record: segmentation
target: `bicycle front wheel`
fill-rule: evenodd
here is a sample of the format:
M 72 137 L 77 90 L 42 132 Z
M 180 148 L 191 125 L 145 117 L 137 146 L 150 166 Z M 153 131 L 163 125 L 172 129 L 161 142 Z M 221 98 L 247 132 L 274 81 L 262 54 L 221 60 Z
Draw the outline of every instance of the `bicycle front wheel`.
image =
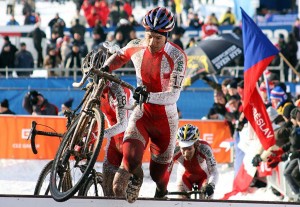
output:
M 104 130 L 104 115 L 98 108 L 94 107 L 89 111 L 81 113 L 76 120 L 72 123 L 63 139 L 55 157 L 52 167 L 50 179 L 50 189 L 52 197 L 57 201 L 63 202 L 73 196 L 86 181 L 93 168 L 100 151 L 102 145 Z

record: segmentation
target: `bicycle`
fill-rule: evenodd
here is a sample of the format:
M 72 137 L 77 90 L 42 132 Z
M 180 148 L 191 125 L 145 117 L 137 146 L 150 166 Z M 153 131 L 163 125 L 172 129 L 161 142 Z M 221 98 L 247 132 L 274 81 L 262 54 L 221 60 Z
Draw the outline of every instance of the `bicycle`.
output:
M 73 119 L 65 134 L 54 159 L 50 175 L 50 191 L 54 200 L 61 202 L 66 200 L 73 196 L 81 187 L 86 181 L 92 172 L 95 163 L 101 149 L 104 131 L 104 116 L 100 109 L 100 98 L 107 85 L 107 81 L 112 81 L 130 89 L 130 90 L 134 91 L 135 88 L 131 85 L 123 81 L 114 75 L 100 70 L 102 67 L 104 62 L 110 55 L 115 46 L 108 43 L 106 43 L 96 52 L 92 51 L 84 58 L 82 66 L 83 77 L 79 83 L 74 82 L 73 87 L 82 87 L 88 79 L 89 81 L 85 88 L 85 93 L 81 102 L 77 108 L 81 107 L 78 115 L 76 115 L 76 119 Z M 67 184 L 67 188 L 64 187 L 66 182 Z
M 102 173 L 98 172 L 97 173 L 95 169 L 94 168 L 92 172 L 85 183 L 79 191 L 77 196 L 102 196 L 104 195 L 102 183 L 103 182 L 103 178 Z M 39 175 L 34 191 L 34 195 L 50 195 L 50 187 L 49 183 L 50 179 L 50 173 L 52 168 L 53 160 L 51 160 L 45 165 Z M 28 138 L 31 142 L 31 148 L 34 154 L 38 154 L 35 143 L 35 139 L 36 135 L 40 135 L 63 138 L 63 134 L 62 134 L 55 132 L 40 131 L 36 129 L 37 123 L 34 121 L 32 121 L 32 125 Z M 67 127 L 70 123 L 70 116 L 67 115 L 68 119 L 68 122 Z M 68 185 L 66 183 L 66 185 L 62 187 L 62 188 L 66 189 Z
M 193 184 L 192 190 L 190 191 L 178 191 L 168 192 L 167 195 L 181 195 L 185 196 L 189 199 L 201 199 L 201 200 L 205 199 L 209 199 L 205 193 L 204 189 L 203 188 L 199 189 L 197 184 Z M 193 194 L 193 198 L 192 196 Z

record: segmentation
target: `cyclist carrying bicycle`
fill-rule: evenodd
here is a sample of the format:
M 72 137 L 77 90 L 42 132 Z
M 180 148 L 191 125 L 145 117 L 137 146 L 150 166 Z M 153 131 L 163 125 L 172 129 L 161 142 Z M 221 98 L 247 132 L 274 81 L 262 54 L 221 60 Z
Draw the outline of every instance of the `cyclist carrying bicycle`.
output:
M 194 184 L 198 185 L 198 188 L 202 190 L 206 197 L 210 199 L 213 197 L 215 187 L 218 180 L 218 173 L 216 163 L 211 146 L 207 142 L 203 140 L 199 139 L 199 131 L 197 127 L 190 124 L 187 124 L 178 129 L 177 136 L 177 145 L 174 152 L 173 161 L 170 166 L 169 170 L 170 174 L 175 161 L 176 162 L 179 163 L 177 170 L 177 185 L 178 191 L 183 192 L 192 191 L 193 186 Z M 182 198 L 187 198 L 187 196 L 183 195 L 178 196 Z
M 107 60 L 102 69 L 110 72 L 119 68 L 131 60 L 135 68 L 137 80 L 137 86 L 133 96 L 141 105 L 134 108 L 125 133 L 123 145 L 123 159 L 119 170 L 116 174 L 114 181 L 114 191 L 118 197 L 125 197 L 121 186 L 127 186 L 125 194 L 126 200 L 132 204 L 138 197 L 143 180 L 143 172 L 141 167 L 144 150 L 150 140 L 150 147 L 151 156 L 150 165 L 150 175 L 152 179 L 156 184 L 156 190 L 155 197 L 160 198 L 167 194 L 168 174 L 168 167 L 172 159 L 176 141 L 176 133 L 178 125 L 178 116 L 176 103 L 180 95 L 182 83 L 186 68 L 187 58 L 183 50 L 173 43 L 167 40 L 168 35 L 173 29 L 175 25 L 175 19 L 172 13 L 167 8 L 161 7 L 156 7 L 146 13 L 143 19 L 143 25 L 146 30 L 144 39 L 135 39 L 131 41 L 122 49 Z
M 109 126 L 104 132 L 104 137 L 107 138 L 107 142 L 103 166 L 103 188 L 105 196 L 114 196 L 113 187 L 113 182 L 114 176 L 118 169 L 121 163 L 123 155 L 122 154 L 122 146 L 124 134 L 125 130 L 127 126 L 129 117 L 131 113 L 131 110 L 127 110 L 128 106 L 134 105 L 134 100 L 132 97 L 132 93 L 129 89 L 118 84 L 113 82 L 108 82 L 108 86 L 106 88 L 103 92 L 101 99 L 101 109 L 104 114 Z

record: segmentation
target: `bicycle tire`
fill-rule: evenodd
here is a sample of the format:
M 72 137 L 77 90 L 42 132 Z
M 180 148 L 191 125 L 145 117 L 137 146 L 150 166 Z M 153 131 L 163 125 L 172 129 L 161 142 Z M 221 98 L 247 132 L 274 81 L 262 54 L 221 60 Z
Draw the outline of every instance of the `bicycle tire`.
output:
M 47 182 L 47 176 L 51 175 L 50 174 L 53 162 L 53 160 L 52 160 L 46 164 L 40 173 L 34 190 L 34 195 L 49 195 L 50 193 L 50 188 L 49 186 L 50 180 L 49 178 Z M 45 193 L 40 193 L 43 192 Z
M 96 172 L 96 175 L 90 175 L 82 187 L 83 188 L 80 188 L 78 195 L 81 196 L 89 196 L 104 197 L 103 182 L 103 177 L 102 173 L 98 172 Z
M 57 201 L 62 202 L 72 197 L 79 189 L 88 177 L 93 168 L 100 151 L 103 142 L 104 126 L 104 115 L 97 107 L 93 107 L 91 111 L 81 113 L 77 118 L 78 123 L 72 122 L 57 152 L 52 166 L 50 178 L 50 189 L 52 197 Z M 95 125 L 97 128 L 97 133 L 96 137 L 92 138 Z M 76 150 L 76 146 L 80 145 L 84 146 L 80 150 Z M 72 146 L 70 146 L 73 137 L 76 139 Z M 90 139 L 94 139 L 91 144 Z

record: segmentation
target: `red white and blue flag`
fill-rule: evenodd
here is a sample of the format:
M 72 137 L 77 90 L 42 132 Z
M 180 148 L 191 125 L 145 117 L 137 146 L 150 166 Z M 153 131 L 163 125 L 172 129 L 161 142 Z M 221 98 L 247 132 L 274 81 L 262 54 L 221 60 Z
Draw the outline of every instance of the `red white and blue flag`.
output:
M 273 128 L 264 104 L 258 91 L 256 86 L 258 80 L 266 68 L 277 54 L 279 53 L 279 50 L 275 47 L 261 30 L 247 14 L 246 14 L 241 7 L 242 17 L 242 30 L 243 36 L 244 58 L 245 59 L 244 66 L 244 92 L 243 107 L 245 116 L 251 125 L 265 150 L 275 144 L 275 140 Z M 246 163 L 244 161 L 235 179 L 232 191 L 224 195 L 223 199 L 227 199 L 232 196 L 240 192 L 246 192 L 252 180 L 256 170 L 246 168 L 253 167 L 251 161 Z

